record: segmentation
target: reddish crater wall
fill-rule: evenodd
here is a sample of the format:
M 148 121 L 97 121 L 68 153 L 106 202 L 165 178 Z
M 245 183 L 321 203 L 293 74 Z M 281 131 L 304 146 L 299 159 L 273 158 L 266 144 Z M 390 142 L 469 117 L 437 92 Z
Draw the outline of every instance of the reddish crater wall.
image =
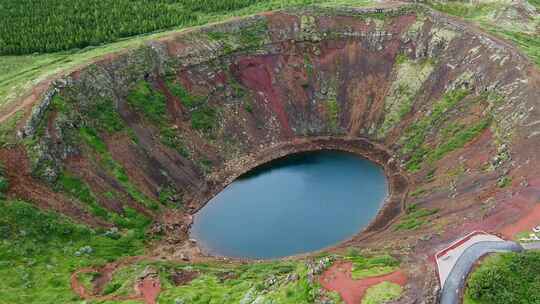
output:
M 64 111 L 52 98 L 43 98 L 21 133 L 35 144 L 20 162 L 6 161 L 9 178 L 18 182 L 10 187 L 10 196 L 29 199 L 44 209 L 51 208 L 93 225 L 107 225 L 90 214 L 84 205 L 66 194 L 53 192 L 49 186 L 63 169 L 84 181 L 108 211 L 121 213 L 127 206 L 153 218 L 156 230 L 165 232 L 164 251 L 189 254 L 195 252 L 186 240 L 191 215 L 235 177 L 256 165 L 288 153 L 312 149 L 335 148 L 367 155 L 384 165 L 395 190 L 383 212 L 367 231 L 342 244 L 395 250 L 407 254 L 411 260 L 422 262 L 450 240 L 473 230 L 514 234 L 513 223 L 524 229 L 540 218 L 521 219 L 538 206 L 540 187 L 536 181 L 539 174 L 540 78 L 538 71 L 524 56 L 507 44 L 424 8 L 413 5 L 384 9 L 380 13 L 373 9 L 312 9 L 276 12 L 246 18 L 166 37 L 138 49 L 97 62 L 55 83 L 49 94 L 62 97 L 70 111 Z M 131 184 L 150 199 L 157 201 L 166 188 L 183 200 L 183 209 L 177 210 L 162 206 L 154 210 L 140 203 L 100 160 L 103 155 L 74 140 L 81 127 L 97 122 L 91 110 L 107 101 L 128 131 L 110 132 L 98 129 L 96 136 L 103 140 L 107 155 L 123 169 Z M 129 97 L 141 83 L 147 84 L 152 94 L 164 97 L 164 112 L 158 121 L 151 121 L 146 113 L 129 102 Z M 434 211 L 413 229 L 399 229 L 394 223 L 407 220 L 409 215 L 400 213 L 403 205 Z M 447 151 L 438 158 L 424 158 L 416 171 L 405 169 L 417 150 L 434 151 L 445 147 Z M 490 125 L 461 144 L 456 140 L 458 132 L 488 119 Z M 442 102 L 461 89 L 467 92 L 464 98 L 444 109 L 441 118 L 430 120 Z M 25 153 L 25 147 L 3 149 L 0 157 L 4 161 Z M 197 128 L 196 120 L 212 112 L 209 128 Z M 410 135 L 427 121 L 430 125 L 418 136 Z M 411 152 L 406 148 L 414 140 L 422 140 Z M 119 198 L 113 200 L 102 194 L 116 191 Z

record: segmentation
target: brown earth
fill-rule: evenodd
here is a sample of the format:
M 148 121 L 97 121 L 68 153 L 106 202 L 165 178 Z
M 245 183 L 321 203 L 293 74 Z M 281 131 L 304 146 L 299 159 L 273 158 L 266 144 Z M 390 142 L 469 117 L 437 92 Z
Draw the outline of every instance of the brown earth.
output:
M 186 285 L 199 276 L 199 273 L 196 271 L 187 271 L 183 270 L 181 271 L 177 271 L 171 274 L 171 281 L 177 286 Z
M 85 300 L 106 301 L 116 301 L 137 300 L 149 304 L 155 304 L 161 290 L 161 284 L 158 276 L 146 276 L 138 279 L 133 287 L 133 293 L 127 296 L 105 295 L 101 295 L 104 287 L 111 280 L 114 273 L 119 268 L 141 260 L 144 257 L 129 257 L 118 261 L 110 263 L 100 268 L 92 268 L 94 267 L 79 269 L 71 275 L 71 288 L 80 298 Z M 93 289 L 89 291 L 79 280 L 78 276 L 83 273 L 99 273 L 100 275 L 92 283 Z
M 399 270 L 386 275 L 372 277 L 356 280 L 352 279 L 351 270 L 352 272 L 352 263 L 348 262 L 336 262 L 320 276 L 319 281 L 324 288 L 330 291 L 334 291 L 339 293 L 345 304 L 357 304 L 361 302 L 368 288 L 383 282 L 389 282 L 404 286 L 407 282 L 407 277 L 403 272 Z

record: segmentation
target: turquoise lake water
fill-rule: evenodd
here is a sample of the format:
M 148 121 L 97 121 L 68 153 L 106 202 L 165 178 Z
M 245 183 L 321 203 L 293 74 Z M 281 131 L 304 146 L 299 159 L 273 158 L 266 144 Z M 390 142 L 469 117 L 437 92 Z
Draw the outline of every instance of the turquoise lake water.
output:
M 271 162 L 255 169 L 237 179 L 215 197 L 195 215 L 190 234 L 206 252 L 221 256 L 255 258 L 276 258 L 308 252 L 334 245 L 352 236 L 369 224 L 380 208 L 387 194 L 387 182 L 382 168 L 367 160 L 348 153 L 333 151 L 323 151 L 297 154 Z

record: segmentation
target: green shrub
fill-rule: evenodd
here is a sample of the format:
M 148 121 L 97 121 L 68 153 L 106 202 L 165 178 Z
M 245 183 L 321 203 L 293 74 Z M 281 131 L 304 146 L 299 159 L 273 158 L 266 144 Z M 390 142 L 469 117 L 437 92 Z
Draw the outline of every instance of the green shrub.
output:
M 92 290 L 94 281 L 101 276 L 101 273 L 97 272 L 84 272 L 78 274 L 77 277 L 80 283 L 88 290 Z
M 417 197 L 422 195 L 428 191 L 425 189 L 419 188 L 415 190 L 410 193 L 410 196 L 413 197 Z M 414 206 L 416 206 L 415 204 Z
M 433 104 L 433 107 L 429 115 L 423 117 L 411 125 L 405 130 L 405 134 L 400 141 L 403 143 L 402 152 L 404 154 L 410 154 L 410 157 L 406 165 L 407 170 L 413 172 L 417 171 L 421 168 L 426 156 L 431 150 L 425 146 L 424 142 L 430 130 L 436 127 L 444 120 L 444 116 L 448 111 L 454 107 L 470 93 L 467 89 L 456 89 L 448 92 L 438 101 Z
M 304 60 L 304 66 L 306 70 L 307 77 L 310 78 L 313 76 L 314 72 L 313 64 L 309 54 L 305 53 L 303 58 Z
M 423 225 L 427 222 L 426 218 L 436 213 L 440 210 L 436 209 L 418 208 L 418 205 L 412 204 L 407 207 L 406 214 L 395 226 L 394 230 L 413 230 L 417 229 Z
M 124 214 L 120 215 L 114 212 L 110 212 L 99 204 L 98 200 L 87 184 L 82 180 L 65 172 L 64 171 L 58 180 L 55 186 L 57 190 L 65 192 L 74 197 L 88 206 L 92 214 L 108 221 L 111 221 L 121 228 L 134 229 L 144 232 L 145 228 L 150 224 L 150 220 L 145 216 L 138 212 L 134 209 L 127 207 L 124 210 Z
M 355 257 L 360 255 L 360 253 L 358 249 L 353 247 L 349 247 L 348 249 L 347 247 L 347 251 L 346 255 L 350 257 Z
M 433 180 L 437 169 L 435 168 L 431 168 L 426 175 L 425 179 L 426 179 L 427 182 L 429 182 Z
M 540 67 L 540 35 L 536 34 L 532 34 L 513 31 L 496 28 L 494 28 L 489 31 L 501 36 L 511 41 L 521 49 L 525 53 Z
M 137 110 L 142 113 L 148 120 L 156 124 L 162 123 L 166 118 L 166 97 L 161 93 L 153 89 L 149 83 L 145 81 L 140 81 L 131 91 L 127 98 L 128 103 L 134 107 Z
M 263 41 L 263 39 L 268 32 L 267 22 L 259 22 L 254 26 L 252 26 L 240 31 L 240 41 L 243 46 L 248 47 L 256 47 L 260 46 Z
M 244 105 L 244 110 L 249 113 L 252 113 L 253 111 L 253 106 L 251 102 L 245 102 Z
M 214 127 L 216 120 L 216 110 L 210 107 L 205 105 L 198 108 L 192 112 L 191 122 L 193 129 L 202 131 L 206 132 L 211 131 Z
M 428 161 L 432 162 L 440 159 L 450 152 L 454 151 L 463 147 L 467 143 L 479 135 L 489 126 L 491 122 L 490 118 L 483 120 L 472 126 L 468 128 L 464 129 L 460 131 L 452 131 L 452 137 L 448 139 L 445 139 L 443 143 L 439 144 L 435 149 L 430 151 L 427 157 Z
M 270 262 L 254 263 L 240 265 L 229 265 L 221 263 L 213 263 L 205 264 L 195 263 L 188 266 L 190 271 L 197 271 L 200 276 L 186 285 L 176 286 L 171 283 L 169 276 L 164 276 L 162 280 L 162 286 L 167 286 L 160 295 L 160 302 L 167 303 L 174 303 L 176 299 L 181 299 L 186 303 L 200 304 L 209 303 L 222 303 L 227 304 L 242 303 L 244 298 L 252 298 L 252 301 L 259 296 L 264 299 L 264 303 L 294 304 L 303 303 L 313 303 L 319 294 L 320 286 L 317 282 L 309 283 L 307 276 L 307 268 L 303 261 L 274 261 Z M 170 273 L 171 268 L 181 268 L 177 265 L 162 262 L 158 267 L 165 273 Z M 269 286 L 267 282 L 271 278 L 275 278 L 280 283 Z M 287 280 L 288 276 L 293 274 L 297 276 L 295 280 Z M 219 279 L 224 275 L 230 275 L 229 279 Z
M 533 5 L 538 9 L 536 10 L 540 10 L 540 0 L 528 0 L 529 3 Z
M 497 183 L 498 187 L 503 188 L 507 187 L 507 186 L 511 185 L 512 180 L 511 177 L 507 176 L 502 176 L 498 181 Z
M 264 40 L 264 38 L 268 31 L 267 24 L 265 20 L 261 20 L 256 23 L 238 30 L 231 32 L 224 32 L 216 31 L 208 32 L 208 37 L 213 40 L 220 41 L 223 46 L 223 50 L 225 54 L 231 53 L 233 50 L 233 45 L 237 45 L 244 49 L 251 48 L 255 48 L 260 46 Z
M 199 166 L 203 171 L 205 173 L 209 173 L 212 171 L 212 167 L 213 165 L 211 161 L 207 159 L 203 158 L 198 162 Z
M 2 194 L 6 192 L 9 186 L 9 182 L 7 178 L 3 176 L 0 176 L 0 193 L 2 193 Z
M 246 91 L 244 87 L 231 75 L 229 75 L 228 80 L 228 84 L 231 89 L 232 89 L 233 93 L 234 96 L 238 98 L 244 97 L 246 95 Z
M 145 229 L 151 222 L 151 220 L 145 216 L 134 209 L 129 207 L 125 207 L 124 210 L 123 215 L 119 215 L 115 213 L 112 216 L 114 223 L 120 227 L 128 229 L 133 229 L 138 232 L 138 237 L 144 238 L 143 234 Z
M 106 220 L 110 217 L 107 210 L 100 206 L 96 198 L 91 191 L 87 184 L 80 179 L 74 176 L 70 175 L 64 171 L 59 178 L 56 184 L 56 188 L 59 190 L 67 193 L 84 203 L 89 207 L 90 211 L 93 215 L 97 216 Z
M 160 128 L 160 138 L 162 143 L 167 146 L 175 150 L 184 157 L 188 158 L 190 157 L 190 153 L 186 146 L 186 145 L 182 137 L 178 133 L 175 128 L 171 127 L 167 127 L 163 126 L 165 127 Z
M 444 12 L 451 15 L 458 16 L 466 18 L 472 18 L 483 15 L 486 12 L 494 9 L 496 4 L 486 3 L 479 3 L 475 5 L 470 5 L 469 3 L 455 2 L 444 2 L 430 1 L 429 4 L 433 7 L 440 11 Z
M 128 194 L 135 200 L 143 205 L 155 210 L 159 209 L 159 205 L 138 190 L 136 186 L 131 183 L 127 174 L 122 166 L 112 158 L 112 156 L 109 152 L 105 143 L 101 138 L 94 130 L 87 128 L 81 128 L 79 133 L 84 142 L 99 155 L 101 164 L 112 176 L 118 180 Z
M 407 62 L 409 60 L 408 56 L 405 55 L 400 53 L 400 54 L 397 55 L 395 59 L 395 63 L 397 64 L 401 64 Z
M 185 89 L 181 85 L 168 79 L 167 84 L 172 94 L 176 95 L 180 99 L 182 103 L 187 109 L 191 110 L 191 119 L 192 127 L 197 130 L 201 130 L 207 132 L 213 128 L 215 124 L 216 114 L 216 110 L 210 107 L 207 103 L 206 97 L 202 96 L 198 96 L 192 95 Z
M 3 198 L 4 195 L 7 190 L 8 190 L 9 186 L 9 181 L 6 175 L 4 164 L 1 161 L 0 164 L 0 199 Z
M 120 283 L 116 283 L 112 284 L 108 284 L 103 291 L 104 296 L 105 295 L 108 295 L 115 292 L 116 291 L 122 286 Z
M 187 149 L 185 144 L 181 136 L 175 128 L 171 126 L 171 122 L 167 115 L 166 97 L 161 93 L 156 90 L 147 82 L 141 81 L 131 92 L 128 97 L 128 102 L 137 110 L 143 113 L 144 116 L 159 129 L 161 143 L 175 150 L 185 157 L 189 157 L 190 153 Z M 195 125 L 202 129 L 206 129 L 211 120 L 208 116 L 208 112 L 203 104 L 204 98 L 190 95 L 180 84 L 167 80 L 167 84 L 172 94 L 178 96 L 183 104 L 190 109 L 195 107 L 196 119 Z
M 492 255 L 485 259 L 477 269 L 471 275 L 467 284 L 466 295 L 478 304 L 521 304 L 538 303 L 540 299 L 540 258 L 540 252 L 536 251 L 529 251 L 522 253 L 508 253 Z
M 366 293 L 361 303 L 364 304 L 382 304 L 399 299 L 403 290 L 403 289 L 400 285 L 385 281 L 385 282 L 380 283 L 371 287 L 367 289 Z
M 182 206 L 182 198 L 178 192 L 175 188 L 171 186 L 166 186 L 168 187 L 163 187 L 159 192 L 159 201 L 161 204 L 166 205 L 170 207 L 181 208 Z
M 331 129 L 335 129 L 338 128 L 339 124 L 339 106 L 337 100 L 333 99 L 334 100 L 328 100 L 326 104 L 327 106 L 327 118 L 329 125 Z
M 106 145 L 101 139 L 95 130 L 90 128 L 89 128 L 84 127 L 79 129 L 79 134 L 82 140 L 87 143 L 90 147 L 100 154 L 104 154 L 108 152 L 107 146 Z
M 122 131 L 124 128 L 124 124 L 112 101 L 107 99 L 92 105 L 87 113 L 88 117 L 92 119 L 93 123 L 92 126 L 97 129 L 105 131 L 111 133 Z
M 347 256 L 345 258 L 353 263 L 352 274 L 352 279 L 360 279 L 368 277 L 377 276 L 387 274 L 392 272 L 396 270 L 400 264 L 398 260 L 389 255 L 382 255 L 369 257 L 358 254 L 357 255 Z
M 193 95 L 188 92 L 182 85 L 170 79 L 167 79 L 166 83 L 168 87 L 172 94 L 179 98 L 182 104 L 189 109 L 193 109 L 205 103 L 207 97 L 201 96 Z

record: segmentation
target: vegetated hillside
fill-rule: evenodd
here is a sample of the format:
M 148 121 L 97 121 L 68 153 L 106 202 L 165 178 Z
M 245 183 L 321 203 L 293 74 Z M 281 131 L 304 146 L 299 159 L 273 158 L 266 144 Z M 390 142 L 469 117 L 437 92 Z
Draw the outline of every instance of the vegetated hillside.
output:
M 427 1 L 427 4 L 435 9 L 448 14 L 461 17 L 468 21 L 473 22 L 488 32 L 508 40 L 512 42 L 532 59 L 540 66 L 540 3 L 538 0 L 528 1 L 523 0 L 515 1 L 489 1 L 462 2 L 458 1 Z
M 76 0 L 72 1 L 54 0 L 11 0 L 0 3 L 0 54 L 28 54 L 36 52 L 53 52 L 78 48 L 114 41 L 121 38 L 168 28 L 196 24 L 198 16 L 212 13 L 232 11 L 252 5 L 263 1 L 257 0 L 226 0 L 222 1 L 166 0 L 149 1 L 141 0 Z
M 4 0 L 0 5 L 0 55 L 17 55 L 37 53 L 47 53 L 84 48 L 88 46 L 95 46 L 132 36 L 177 27 L 182 27 L 202 24 L 214 16 L 231 14 L 242 9 L 250 9 L 254 12 L 297 5 L 305 5 L 323 2 L 332 3 L 336 0 L 297 0 L 291 1 L 269 0 L 157 0 L 153 1 L 141 0 L 75 0 L 67 2 L 62 0 Z M 360 2 L 352 0 L 351 3 Z
M 86 64 L 94 59 L 106 54 L 136 46 L 163 33 L 155 33 L 151 35 L 141 35 L 124 39 L 113 43 L 61 52 L 11 56 L 0 56 L 0 64 L 3 73 L 0 73 L 0 119 L 7 113 L 11 114 L 21 107 L 21 103 L 17 102 L 26 97 L 25 101 L 31 103 L 31 89 L 36 84 L 61 71 L 67 72 L 82 64 Z M 538 1 L 496 1 L 484 0 L 479 2 L 444 2 L 430 1 L 425 3 L 431 6 L 452 15 L 460 16 L 478 24 L 484 29 L 512 41 L 538 63 L 540 64 L 538 52 L 538 34 L 531 31 L 538 22 Z M 222 20 L 229 17 L 246 15 L 281 8 L 286 8 L 308 4 L 361 6 L 373 4 L 370 0 L 296 0 L 292 1 L 268 0 L 258 2 L 240 9 L 215 11 L 209 12 L 197 11 L 190 15 L 196 16 L 196 24 L 203 24 Z M 62 15 L 59 7 L 47 13 Z M 10 25 L 1 28 L 8 30 L 8 35 L 13 32 Z M 99 31 L 100 27 L 93 27 L 92 36 Z M 20 42 L 20 35 L 15 37 L 15 44 Z M 52 39 L 48 36 L 40 36 L 39 39 Z M 536 12 L 531 10 L 531 4 L 536 6 Z M 174 28 L 176 29 L 194 23 L 188 23 Z M 38 31 L 43 30 L 41 25 L 37 24 Z M 206 6 L 205 2 L 200 1 L 198 5 Z M 11 49 L 8 43 L 2 45 Z M 59 38 L 63 41 L 67 34 Z M 100 13 L 107 14 L 109 10 Z M 30 3 L 25 1 L 22 5 Z M 226 3 L 225 0 L 218 3 Z M 166 10 L 161 13 L 165 15 Z
M 540 283 L 539 271 L 540 273 L 540 252 L 536 251 L 532 251 L 524 253 L 513 253 L 497 254 L 486 258 L 469 278 L 464 300 L 464 304 L 493 304 L 524 303 L 536 303 L 540 301 L 540 292 L 537 287 Z
M 0 292 L 27 296 L 28 301 L 52 302 L 58 297 L 72 303 L 79 298 L 69 292 L 69 273 L 88 265 L 140 253 L 144 244 L 150 254 L 171 259 L 202 259 L 197 247 L 186 239 L 192 214 L 234 177 L 265 160 L 302 149 L 338 148 L 365 153 L 386 166 L 394 189 L 410 192 L 405 201 L 401 196 L 390 199 L 395 208 L 380 218 L 368 234 L 360 234 L 343 246 L 365 246 L 399 256 L 406 264 L 411 286 L 405 295 L 412 298 L 431 298 L 435 279 L 432 266 L 424 262 L 439 246 L 472 229 L 499 230 L 517 221 L 535 205 L 540 185 L 538 160 L 539 109 L 535 106 L 540 95 L 538 70 L 517 50 L 417 5 L 383 9 L 331 9 L 311 8 L 265 14 L 171 36 L 130 51 L 108 57 L 54 82 L 30 114 L 23 113 L 5 125 L 25 121 L 17 137 L 7 131 L 2 133 L 0 189 L 9 200 L 2 201 L 0 230 L 6 236 L 0 244 L 10 267 L 0 268 L 1 275 L 11 279 L 0 281 Z M 175 286 L 169 276 L 175 267 L 156 267 L 168 285 L 161 302 L 207 303 L 209 293 L 224 303 L 250 298 L 286 299 L 291 303 L 306 303 L 325 296 L 301 262 L 298 271 L 279 261 L 288 271 L 277 271 L 278 286 L 257 277 L 245 284 L 234 281 L 240 270 L 229 276 L 222 265 L 194 265 L 205 276 L 191 284 Z M 130 294 L 141 268 L 126 269 L 116 281 L 104 276 L 105 284 L 89 275 L 79 279 L 97 296 Z M 12 222 L 16 216 L 41 223 L 38 228 L 51 237 L 42 239 Z M 58 211 L 71 219 L 43 214 L 29 204 L 48 211 Z M 77 232 L 71 220 L 92 227 Z M 71 244 L 62 249 L 57 245 L 65 240 Z M 55 280 L 43 280 L 45 274 L 54 275 Z M 117 244 L 125 244 L 125 250 L 115 250 Z M 400 216 L 400 202 L 407 206 Z M 55 229 L 66 226 L 65 235 Z M 93 271 L 103 273 L 99 263 Z M 227 289 L 235 291 L 228 298 Z
M 30 204 L 20 201 L 2 201 L 0 211 L 0 259 L 1 263 L 0 272 L 4 276 L 0 286 L 0 296 L 5 303 L 79 303 L 79 298 L 71 289 L 69 279 L 72 273 L 81 268 L 96 265 L 101 265 L 118 259 L 124 256 L 142 254 L 144 250 L 145 235 L 144 231 L 148 224 L 144 219 L 138 220 L 136 216 L 130 220 L 132 228 L 121 233 L 115 230 L 108 230 L 103 229 L 93 230 L 83 225 L 77 224 L 56 213 L 50 212 L 41 212 Z
M 369 4 L 371 0 L 301 0 L 229 1 L 168 1 L 166 9 L 159 11 L 157 15 L 133 25 L 130 20 L 139 19 L 156 10 L 144 10 L 146 6 L 164 6 L 165 1 L 130 1 L 129 7 L 122 11 L 130 11 L 141 9 L 130 15 L 110 9 L 128 3 L 125 1 L 101 1 L 97 4 L 93 2 L 83 1 L 75 1 L 69 5 L 62 4 L 40 14 L 28 15 L 26 11 L 31 11 L 40 6 L 50 6 L 54 1 L 3 1 L 0 5 L 13 7 L 22 12 L 12 14 L 25 16 L 14 20 L 9 16 L 5 16 L 0 21 L 5 23 L 0 29 L 7 38 L 0 37 L 0 47 L 13 50 L 18 48 L 22 42 L 28 43 L 30 47 L 44 50 L 47 46 L 62 45 L 69 43 L 82 44 L 80 40 L 85 43 L 91 40 L 96 40 L 88 47 L 81 49 L 68 47 L 68 50 L 50 53 L 33 53 L 22 55 L 0 55 L 0 121 L 28 105 L 34 102 L 33 91 L 39 91 L 39 83 L 43 84 L 61 72 L 68 73 L 79 67 L 108 54 L 140 46 L 147 41 L 167 34 L 163 30 L 172 31 L 195 25 L 200 25 L 277 9 L 319 3 L 325 5 L 348 5 L 361 6 Z M 148 26 L 166 20 L 170 20 L 170 10 L 183 16 L 191 21 L 180 23 L 181 19 L 174 19 L 174 25 L 163 28 L 149 28 Z M 74 6 L 88 6 L 93 3 L 97 6 L 112 4 L 92 15 L 86 14 L 79 10 L 72 15 L 68 13 Z M 122 28 L 116 26 L 123 21 L 134 26 L 128 31 L 142 34 L 119 39 L 108 36 L 121 34 Z M 104 35 L 116 42 L 106 43 L 91 37 L 103 37 L 104 28 L 108 29 Z M 87 23 L 96 23 L 96 25 L 82 28 L 76 24 L 83 20 Z M 43 25 L 50 20 L 60 22 L 54 28 Z M 184 11 L 179 8 L 184 6 L 189 6 L 190 14 L 186 17 Z M 85 32 L 85 36 L 72 37 L 78 32 Z M 8 10 L 0 9 L 0 14 L 11 14 Z M 102 19 L 96 20 L 96 15 L 105 15 Z M 33 32 L 47 35 L 31 36 Z M 33 21 L 44 19 L 47 15 L 48 19 L 38 22 Z M 26 24 L 21 24 L 23 20 L 27 20 Z M 75 18 L 76 22 L 69 24 Z M 150 33 L 144 31 L 158 31 Z M 53 16 L 63 16 L 58 18 Z

